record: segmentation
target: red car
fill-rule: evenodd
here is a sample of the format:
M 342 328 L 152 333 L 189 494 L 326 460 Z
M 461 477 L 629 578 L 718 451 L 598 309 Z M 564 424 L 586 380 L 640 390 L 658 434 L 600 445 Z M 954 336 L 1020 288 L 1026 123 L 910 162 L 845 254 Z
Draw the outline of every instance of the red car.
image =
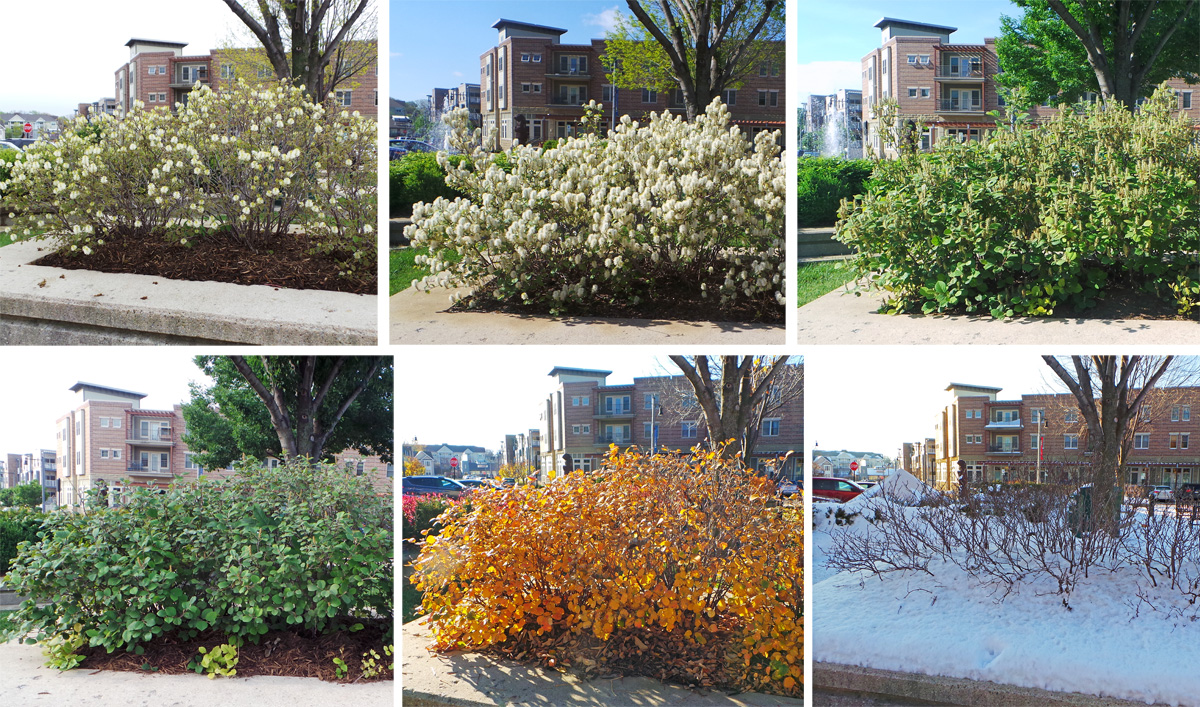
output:
M 865 489 L 853 481 L 843 478 L 814 476 L 812 494 L 814 498 L 819 497 L 845 502 L 862 493 Z

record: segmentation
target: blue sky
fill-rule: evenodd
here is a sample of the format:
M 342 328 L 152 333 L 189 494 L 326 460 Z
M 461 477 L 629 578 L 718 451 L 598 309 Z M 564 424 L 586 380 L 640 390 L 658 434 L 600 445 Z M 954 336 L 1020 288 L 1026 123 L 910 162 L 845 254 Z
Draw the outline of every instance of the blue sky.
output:
M 628 8 L 622 0 L 537 0 L 520 2 L 505 0 L 390 0 L 390 97 L 406 100 L 415 100 L 426 97 L 434 87 L 446 88 L 463 83 L 479 83 L 479 55 L 496 44 L 497 31 L 491 27 L 500 18 L 566 29 L 565 43 L 585 43 L 594 38 L 604 37 L 616 11 Z
M 883 16 L 958 28 L 950 37 L 952 42 L 980 45 L 985 37 L 997 37 L 1000 33 L 1000 15 L 1021 16 L 1021 10 L 1009 0 L 835 0 L 798 0 L 797 53 L 800 101 L 806 101 L 809 94 L 829 94 L 839 88 L 861 88 L 861 57 L 880 45 L 881 31 L 873 25 Z

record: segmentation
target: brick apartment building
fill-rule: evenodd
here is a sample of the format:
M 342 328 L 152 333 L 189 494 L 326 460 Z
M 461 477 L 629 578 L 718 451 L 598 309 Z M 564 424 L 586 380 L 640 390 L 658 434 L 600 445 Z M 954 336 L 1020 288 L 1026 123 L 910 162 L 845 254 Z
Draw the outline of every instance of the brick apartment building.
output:
M 53 454 L 60 473 L 60 504 L 80 508 L 86 500 L 86 491 L 93 489 L 108 489 L 110 503 L 119 502 L 122 490 L 140 488 L 165 488 L 177 480 L 194 481 L 204 476 L 221 477 L 236 473 L 231 469 L 207 470 L 197 464 L 183 439 L 186 429 L 181 406 L 176 404 L 169 410 L 152 410 L 140 408 L 145 394 L 78 381 L 70 390 L 80 393 L 81 404 L 56 421 L 57 441 Z M 353 450 L 347 450 L 334 456 L 334 461 L 358 476 L 366 475 L 378 493 L 392 492 L 393 465 L 382 462 L 378 456 L 365 456 Z M 280 461 L 269 458 L 265 463 L 274 467 Z
M 635 378 L 631 384 L 610 385 L 606 382 L 611 371 L 556 367 L 548 375 L 554 379 L 553 391 L 541 406 L 539 434 L 541 464 L 540 479 L 545 481 L 564 468 L 564 454 L 571 454 L 571 469 L 591 470 L 598 467 L 612 445 L 662 451 L 686 450 L 707 442 L 706 427 L 698 407 L 694 419 L 674 420 L 655 409 L 655 396 L 687 396 L 690 388 L 683 376 L 659 376 Z M 803 451 L 803 395 L 784 403 L 780 410 L 766 418 L 755 448 L 746 454 L 747 463 L 759 469 L 790 451 Z M 788 478 L 797 479 L 803 474 L 803 465 L 793 458 L 782 471 Z M 650 429 L 653 417 L 655 430 Z
M 114 77 L 115 99 L 101 99 L 105 101 L 112 100 L 112 113 L 119 116 L 131 109 L 135 101 L 141 101 L 146 108 L 172 108 L 177 102 L 186 105 L 188 95 L 197 82 L 218 91 L 222 82 L 230 82 L 237 78 L 237 62 L 217 49 L 209 50 L 208 54 L 187 55 L 182 52 L 187 43 L 132 38 L 125 44 L 130 50 L 130 60 L 115 71 Z M 337 107 L 376 117 L 378 101 L 378 68 L 377 59 L 355 76 L 342 88 L 331 95 L 330 100 Z M 254 76 L 243 76 L 247 81 L 274 80 L 274 74 L 265 58 Z
M 640 117 L 651 112 L 685 113 L 680 89 L 660 94 L 655 91 L 617 89 L 609 83 L 600 58 L 607 48 L 605 40 L 594 39 L 585 44 L 563 44 L 560 38 L 567 30 L 501 19 L 492 26 L 498 30 L 497 45 L 480 55 L 481 126 L 485 135 L 495 128 L 501 150 L 516 144 L 534 144 L 572 134 L 588 103 L 593 100 L 603 105 L 611 128 L 615 102 L 615 114 Z M 757 74 L 747 77 L 744 87 L 725 91 L 723 97 L 734 122 L 751 135 L 763 130 L 783 130 L 786 98 L 782 43 L 778 60 L 762 64 Z
M 1079 482 L 1092 463 L 1086 425 L 1073 396 L 1066 394 L 1033 394 L 1010 400 L 998 399 L 1000 388 L 952 383 L 946 388 L 952 400 L 938 415 L 935 437 L 924 445 L 925 455 L 933 458 L 932 485 L 943 489 L 955 485 L 959 460 L 966 464 L 967 478 L 973 482 L 1037 481 L 1053 483 Z M 1131 423 L 1131 442 L 1122 469 L 1124 483 L 1132 485 L 1171 485 L 1200 481 L 1200 387 L 1178 387 L 1151 391 L 1139 413 Z
M 434 124 L 438 123 L 444 114 L 456 109 L 463 108 L 467 109 L 471 125 L 478 128 L 481 124 L 481 115 L 480 111 L 481 99 L 480 84 L 462 83 L 456 87 L 446 88 L 434 88 L 430 98 L 430 110 Z
M 950 138 L 979 140 L 984 132 L 996 126 L 986 112 L 1006 108 L 995 79 L 1000 71 L 994 38 L 985 38 L 982 44 L 953 44 L 949 37 L 957 28 L 883 17 L 874 25 L 882 30 L 882 45 L 862 58 L 862 109 L 864 140 L 869 153 L 879 155 L 880 135 L 876 122 L 871 119 L 871 106 L 889 97 L 898 102 L 902 119 L 921 120 L 926 126 L 920 140 L 921 149 L 929 149 L 940 140 Z M 1200 91 L 1200 86 L 1188 84 L 1181 79 L 1172 79 L 1169 84 L 1176 90 L 1179 109 L 1195 123 L 1200 123 L 1200 103 L 1193 101 L 1193 92 Z M 1057 113 L 1049 101 L 1028 111 L 1033 120 L 1043 119 Z M 1096 94 L 1086 94 L 1084 100 L 1096 101 Z M 888 147 L 887 154 L 894 156 L 895 151 Z

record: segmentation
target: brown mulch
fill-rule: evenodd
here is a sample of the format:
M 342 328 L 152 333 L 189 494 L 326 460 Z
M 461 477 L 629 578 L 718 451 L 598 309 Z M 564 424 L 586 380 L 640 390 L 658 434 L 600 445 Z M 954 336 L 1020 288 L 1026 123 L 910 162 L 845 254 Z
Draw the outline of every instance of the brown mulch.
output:
M 716 631 L 704 631 L 705 645 L 701 645 L 684 636 L 686 629 L 679 624 L 669 633 L 660 628 L 652 629 L 632 627 L 617 630 L 607 641 L 601 641 L 589 633 L 576 635 L 566 632 L 536 636 L 536 628 L 524 631 L 501 644 L 487 649 L 489 654 L 526 663 L 535 663 L 548 668 L 573 671 L 586 677 L 623 676 L 644 676 L 662 681 L 707 688 L 736 689 L 727 670 L 729 655 L 737 648 L 733 645 L 740 627 L 733 617 L 718 617 L 715 621 Z
M 585 303 L 567 304 L 558 316 L 578 316 L 612 318 L 656 319 L 679 321 L 762 323 L 784 324 L 785 308 L 770 295 L 750 300 L 740 298 L 732 305 L 722 305 L 719 296 L 702 298 L 695 294 L 698 288 L 695 282 L 671 282 L 660 279 L 653 283 L 654 292 L 635 305 L 624 299 L 601 293 Z M 549 305 L 522 301 L 517 297 L 500 300 L 493 295 L 495 286 L 490 282 L 476 288 L 475 292 L 450 307 L 452 312 L 499 312 L 517 314 L 549 315 Z M 709 285 L 709 291 L 717 292 L 721 282 Z
M 54 252 L 32 263 L 67 269 L 157 276 L 176 280 L 209 281 L 249 285 L 264 285 L 279 288 L 336 291 L 358 294 L 378 294 L 377 269 L 369 266 L 364 274 L 351 278 L 341 277 L 336 263 L 347 256 L 310 254 L 313 244 L 307 236 L 295 234 L 255 251 L 227 234 L 216 232 L 190 239 L 187 246 L 170 243 L 162 236 L 107 235 L 104 245 L 94 247 L 92 254 Z
M 386 623 L 382 621 L 364 621 L 365 628 L 355 632 L 344 631 L 316 636 L 293 631 L 272 631 L 264 635 L 257 644 L 246 642 L 239 650 L 239 660 L 235 667 L 237 677 L 264 676 L 313 677 L 332 682 L 350 683 L 393 679 L 393 671 L 387 669 L 394 661 L 394 656 L 385 655 L 383 649 Z M 228 641 L 225 635 L 209 631 L 193 639 L 181 640 L 174 635 L 162 636 L 143 646 L 145 650 L 143 655 L 119 651 L 109 654 L 102 648 L 84 647 L 77 652 L 87 657 L 80 667 L 84 669 L 181 674 L 189 672 L 187 665 L 194 658 L 198 658 L 201 645 L 209 650 Z M 381 657 L 375 662 L 382 671 L 379 677 L 368 679 L 362 678 L 362 655 L 373 649 Z M 341 658 L 349 668 L 347 677 L 337 678 L 334 661 L 335 657 Z

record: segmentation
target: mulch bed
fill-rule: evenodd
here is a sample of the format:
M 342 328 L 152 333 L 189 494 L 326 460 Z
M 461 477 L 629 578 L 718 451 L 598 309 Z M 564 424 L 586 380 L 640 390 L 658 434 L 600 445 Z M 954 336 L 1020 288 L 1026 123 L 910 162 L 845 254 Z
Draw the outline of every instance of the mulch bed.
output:
M 386 668 L 394 662 L 394 656 L 386 656 L 383 651 L 386 621 L 364 621 L 365 628 L 355 632 L 344 631 L 317 636 L 291 631 L 269 631 L 257 644 L 245 643 L 239 650 L 236 677 L 264 676 L 313 677 L 332 682 L 350 683 L 393 679 L 393 671 Z M 145 652 L 141 655 L 120 651 L 109 654 L 102 648 L 84 647 L 78 653 L 87 656 L 79 668 L 85 669 L 174 674 L 190 673 L 186 665 L 198 656 L 201 645 L 209 649 L 228 641 L 224 635 L 210 631 L 187 641 L 170 635 L 161 637 L 144 646 Z M 381 657 L 376 662 L 382 671 L 380 676 L 369 680 L 362 678 L 362 655 L 372 649 Z M 334 657 L 341 658 L 349 668 L 347 677 L 337 678 Z
M 568 632 L 536 636 L 536 628 L 525 631 L 501 644 L 488 649 L 486 654 L 527 663 L 535 663 L 548 668 L 574 671 L 585 677 L 644 676 L 663 681 L 699 687 L 736 690 L 727 671 L 729 655 L 737 648 L 733 645 L 740 627 L 732 617 L 719 617 L 715 622 L 717 631 L 705 631 L 706 645 L 701 645 L 685 637 L 685 627 L 677 625 L 671 633 L 662 630 L 631 627 L 617 630 L 608 641 L 601 641 L 589 633 L 574 635 Z
M 574 305 L 568 304 L 558 316 L 576 316 L 616 318 L 657 319 L 683 321 L 765 323 L 784 324 L 786 310 L 770 295 L 751 300 L 740 298 L 732 305 L 721 305 L 719 297 L 701 298 L 694 294 L 697 290 L 697 282 L 670 283 L 661 281 L 654 282 L 655 292 L 635 306 L 625 300 L 601 293 L 588 302 Z M 449 312 L 500 312 L 518 314 L 550 315 L 548 305 L 522 301 L 517 297 L 500 300 L 493 295 L 494 285 L 489 282 L 475 289 L 474 293 L 451 306 Z M 715 293 L 720 282 L 708 288 Z
M 280 288 L 337 291 L 358 294 L 378 294 L 376 267 L 365 268 L 368 272 L 353 278 L 340 277 L 336 263 L 346 256 L 313 256 L 311 239 L 303 235 L 292 235 L 256 252 L 230 236 L 218 232 L 191 239 L 187 246 L 170 243 L 161 236 L 105 236 L 105 245 L 95 247 L 90 255 L 56 252 L 37 260 L 34 264 L 68 269 L 157 276 L 176 280 L 209 281 L 249 285 L 264 285 Z

